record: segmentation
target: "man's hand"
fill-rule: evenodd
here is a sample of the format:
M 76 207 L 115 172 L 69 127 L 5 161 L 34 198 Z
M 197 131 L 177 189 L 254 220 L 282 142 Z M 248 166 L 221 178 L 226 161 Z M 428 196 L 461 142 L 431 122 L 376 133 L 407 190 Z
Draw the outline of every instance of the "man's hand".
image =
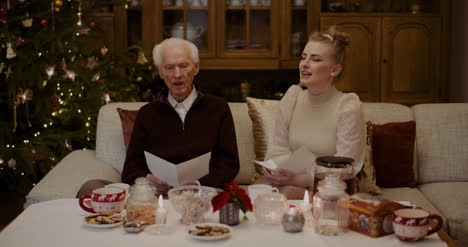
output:
M 168 190 L 172 187 L 169 185 L 164 181 L 160 179 L 152 174 L 148 174 L 147 173 L 146 178 L 150 180 L 150 181 L 156 188 L 156 195 L 167 194 Z

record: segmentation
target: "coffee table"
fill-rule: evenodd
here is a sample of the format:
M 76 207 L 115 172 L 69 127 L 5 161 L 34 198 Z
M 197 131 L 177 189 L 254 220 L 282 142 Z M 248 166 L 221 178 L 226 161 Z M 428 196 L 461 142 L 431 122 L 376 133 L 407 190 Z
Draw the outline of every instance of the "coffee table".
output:
M 101 247 L 108 246 L 116 247 L 121 246 L 135 246 L 142 247 L 149 246 L 153 247 L 162 245 L 174 247 L 181 246 L 205 246 L 209 244 L 214 244 L 218 246 L 231 246 L 244 247 L 253 246 L 257 247 L 262 246 L 274 247 L 301 246 L 313 247 L 326 246 L 360 246 L 417 246 L 432 247 L 447 246 L 446 242 L 442 241 L 436 233 L 422 241 L 410 243 L 399 241 L 394 234 L 379 238 L 371 238 L 351 231 L 339 236 L 322 236 L 314 233 L 312 229 L 306 228 L 304 232 L 298 233 L 290 233 L 284 232 L 281 226 L 263 226 L 255 223 L 255 215 L 248 213 L 249 220 L 243 222 L 239 225 L 232 227 L 233 231 L 232 236 L 223 240 L 210 241 L 194 240 L 187 235 L 187 226 L 179 223 L 179 216 L 171 206 L 169 201 L 164 202 L 165 207 L 169 210 L 168 223 L 174 227 L 175 232 L 165 235 L 152 235 L 145 232 L 137 234 L 126 233 L 122 227 L 107 229 L 98 229 L 85 226 L 83 218 L 88 214 L 79 207 L 77 199 L 59 199 L 31 205 L 0 233 L 0 246 L 4 247 L 17 246 L 48 247 L 68 246 L 72 247 L 97 246 Z M 206 222 L 217 222 L 217 214 L 208 213 Z M 299 201 L 290 201 L 293 205 Z

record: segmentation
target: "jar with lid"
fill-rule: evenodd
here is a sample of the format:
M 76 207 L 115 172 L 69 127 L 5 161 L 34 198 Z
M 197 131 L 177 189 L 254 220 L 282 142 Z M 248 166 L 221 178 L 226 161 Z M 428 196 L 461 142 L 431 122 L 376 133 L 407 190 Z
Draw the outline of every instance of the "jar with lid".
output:
M 342 180 L 346 183 L 347 188 L 347 193 L 352 194 L 356 193 L 358 190 L 358 182 L 354 175 L 353 167 L 354 159 L 348 157 L 338 156 L 323 156 L 316 159 L 315 177 L 315 181 L 314 190 L 316 190 L 317 184 L 320 181 L 325 178 L 326 175 L 331 174 L 335 174 Z
M 340 179 L 337 174 L 327 174 L 325 179 L 319 182 L 318 189 L 318 193 L 315 194 L 313 198 L 313 215 L 315 232 L 325 235 L 338 235 L 346 231 L 348 227 L 350 214 L 349 211 L 349 195 L 345 192 L 346 184 L 342 181 Z
M 256 197 L 254 204 L 253 212 L 255 216 L 257 222 L 261 224 L 272 225 L 276 225 L 281 224 L 283 215 L 289 208 L 286 196 L 278 192 L 278 188 L 273 188 L 273 192 L 266 192 L 259 195 Z
M 130 197 L 129 197 L 126 205 L 127 215 L 127 221 L 136 221 L 142 224 L 155 224 L 155 211 L 157 208 L 157 199 L 155 194 L 156 188 L 152 185 L 148 179 L 144 177 L 140 177 L 135 180 L 135 184 L 130 187 Z

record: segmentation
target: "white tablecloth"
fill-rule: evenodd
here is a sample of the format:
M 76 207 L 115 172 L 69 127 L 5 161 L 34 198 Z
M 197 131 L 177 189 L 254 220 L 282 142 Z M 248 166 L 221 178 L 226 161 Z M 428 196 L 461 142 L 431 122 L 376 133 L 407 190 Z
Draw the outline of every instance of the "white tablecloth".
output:
M 393 246 L 420 246 L 431 247 L 448 246 L 435 234 L 428 237 L 423 241 L 408 243 L 399 241 L 394 234 L 379 238 L 371 238 L 351 231 L 339 236 L 322 236 L 314 233 L 312 229 L 305 228 L 305 232 L 297 233 L 290 233 L 284 232 L 282 226 L 262 226 L 255 223 L 254 215 L 248 213 L 249 220 L 241 222 L 241 224 L 233 227 L 233 232 L 231 237 L 223 240 L 209 241 L 192 240 L 186 232 L 187 227 L 179 222 L 179 216 L 172 208 L 169 201 L 165 201 L 165 207 L 169 209 L 168 223 L 175 227 L 175 231 L 168 235 L 152 235 L 144 232 L 137 234 L 126 233 L 122 227 L 107 229 L 100 229 L 90 228 L 84 225 L 83 217 L 89 215 L 79 207 L 77 199 L 62 199 L 33 204 L 22 213 L 5 229 L 0 234 L 0 247 L 63 247 L 110 246 L 114 247 L 125 246 L 152 247 L 164 245 L 169 247 L 186 246 L 205 246 L 209 245 L 245 247 L 252 246 L 258 247 L 265 246 L 271 247 L 322 246 L 344 246 L 351 247 L 376 246 L 380 247 Z M 217 214 L 207 214 L 207 222 L 217 222 Z

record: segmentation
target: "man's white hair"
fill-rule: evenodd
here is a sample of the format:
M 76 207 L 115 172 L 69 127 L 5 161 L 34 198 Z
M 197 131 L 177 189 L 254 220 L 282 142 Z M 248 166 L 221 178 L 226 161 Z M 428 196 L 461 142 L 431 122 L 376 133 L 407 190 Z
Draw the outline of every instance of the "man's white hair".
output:
M 177 45 L 182 45 L 189 49 L 191 58 L 193 63 L 199 63 L 199 59 L 198 50 L 197 46 L 191 42 L 183 39 L 173 37 L 173 38 L 166 39 L 164 40 L 153 48 L 153 60 L 156 67 L 158 67 L 162 62 L 162 58 L 161 54 L 162 50 Z

